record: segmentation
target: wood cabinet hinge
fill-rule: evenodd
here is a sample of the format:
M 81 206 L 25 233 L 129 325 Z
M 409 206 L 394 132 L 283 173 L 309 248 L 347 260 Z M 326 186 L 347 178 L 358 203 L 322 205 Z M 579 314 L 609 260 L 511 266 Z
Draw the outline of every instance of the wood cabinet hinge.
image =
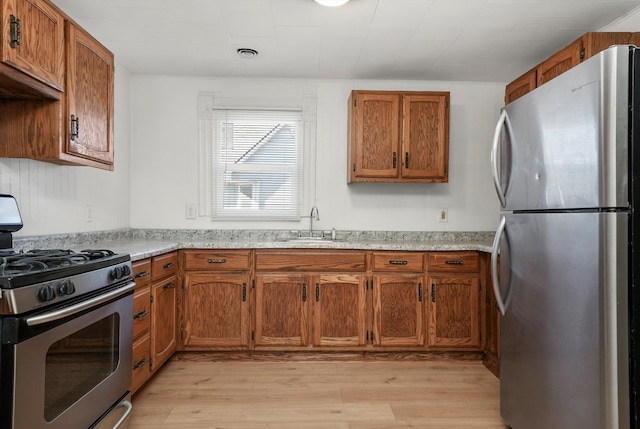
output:
M 242 302 L 246 302 L 246 292 L 247 287 L 246 283 L 243 283 L 242 286 Z
M 255 332 L 253 329 L 251 332 L 251 340 L 254 341 L 255 339 Z
M 154 299 L 153 295 L 150 295 L 150 302 L 153 303 L 153 297 Z
M 150 368 L 153 368 L 153 358 L 151 357 L 150 356 L 149 363 Z
M 181 341 L 184 341 L 184 328 L 181 328 L 180 333 L 180 337 Z
M 449 100 L 447 100 L 449 99 L 445 100 L 445 108 L 448 109 L 449 109 Z
M 252 289 L 255 289 L 255 279 L 253 279 L 252 282 Z
M 584 60 L 586 53 L 584 48 L 585 47 L 581 48 L 580 53 L 580 60 Z
M 354 98 L 353 103 L 354 101 L 354 107 L 357 107 L 357 98 Z

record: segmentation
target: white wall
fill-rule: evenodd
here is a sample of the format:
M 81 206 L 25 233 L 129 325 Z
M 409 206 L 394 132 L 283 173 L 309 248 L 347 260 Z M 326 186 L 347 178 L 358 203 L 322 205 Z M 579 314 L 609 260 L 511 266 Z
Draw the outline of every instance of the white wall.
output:
M 25 226 L 15 236 L 78 232 L 99 231 L 124 228 L 129 226 L 130 151 L 129 136 L 130 127 L 129 74 L 125 69 L 116 65 L 115 80 L 115 95 L 114 142 L 115 168 L 113 172 L 105 171 L 93 168 L 63 166 L 25 159 L 12 159 L 0 158 L 0 193 L 13 195 L 17 200 Z M 91 222 L 86 221 L 86 206 L 91 206 L 93 217 Z
M 293 223 L 273 222 L 262 223 L 221 221 L 214 222 L 204 216 L 194 220 L 185 220 L 185 204 L 198 202 L 198 134 L 197 97 L 199 92 L 221 92 L 224 98 L 259 99 L 287 99 L 309 95 L 317 96 L 317 203 L 320 213 L 319 228 L 344 230 L 451 231 L 494 230 L 498 220 L 498 204 L 491 179 L 489 158 L 490 144 L 499 110 L 503 103 L 504 85 L 495 83 L 433 82 L 337 81 L 233 79 L 218 79 L 148 76 L 133 76 L 131 85 L 132 97 L 132 149 L 131 226 L 135 228 L 195 228 L 199 229 L 268 228 L 307 228 L 308 219 Z M 383 89 L 451 91 L 449 184 L 387 184 L 365 183 L 347 185 L 347 100 L 352 89 Z M 437 214 L 439 207 L 448 208 L 449 223 L 438 223 Z

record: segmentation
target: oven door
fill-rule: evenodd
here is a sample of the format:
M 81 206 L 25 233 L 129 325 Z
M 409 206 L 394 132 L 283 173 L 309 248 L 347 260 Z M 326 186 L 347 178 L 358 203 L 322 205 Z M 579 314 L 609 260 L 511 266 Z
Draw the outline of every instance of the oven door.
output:
M 135 284 L 132 282 L 109 292 L 109 299 L 99 296 L 90 303 L 84 302 L 48 313 L 26 318 L 28 329 L 37 332 L 14 346 L 14 370 L 13 429 L 87 429 L 124 397 L 129 391 L 131 382 L 133 291 Z M 81 310 L 74 314 L 74 307 Z

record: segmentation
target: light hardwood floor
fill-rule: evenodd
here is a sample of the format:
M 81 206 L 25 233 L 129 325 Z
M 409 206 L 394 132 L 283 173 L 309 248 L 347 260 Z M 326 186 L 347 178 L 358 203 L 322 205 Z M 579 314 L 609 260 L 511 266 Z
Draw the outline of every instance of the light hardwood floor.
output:
M 350 360 L 308 361 L 232 360 L 188 359 L 178 357 L 171 360 L 133 399 L 134 409 L 130 429 L 346 429 L 467 428 L 504 429 L 505 425 L 499 414 L 499 381 L 479 362 L 425 361 L 388 361 Z

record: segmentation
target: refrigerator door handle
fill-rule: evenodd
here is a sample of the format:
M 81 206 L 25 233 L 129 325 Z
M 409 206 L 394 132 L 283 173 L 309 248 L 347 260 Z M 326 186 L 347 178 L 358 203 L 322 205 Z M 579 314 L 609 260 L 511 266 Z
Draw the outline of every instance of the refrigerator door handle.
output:
M 502 297 L 497 268 L 498 264 L 498 259 L 500 247 L 499 245 L 502 237 L 504 235 L 506 227 L 506 217 L 503 216 L 495 234 L 491 254 L 491 268 L 492 284 L 496 303 L 501 314 L 504 316 L 507 308 L 509 306 L 513 284 L 513 276 L 509 275 L 509 284 L 505 298 Z
M 503 107 L 495 129 L 491 152 L 491 158 L 492 174 L 495 187 L 502 207 L 505 207 L 506 203 L 506 190 L 507 186 L 506 184 L 503 190 L 500 181 L 499 160 L 498 162 L 499 151 L 500 135 L 503 128 L 505 128 L 509 137 L 509 142 L 513 142 L 513 137 L 512 128 L 506 111 Z

